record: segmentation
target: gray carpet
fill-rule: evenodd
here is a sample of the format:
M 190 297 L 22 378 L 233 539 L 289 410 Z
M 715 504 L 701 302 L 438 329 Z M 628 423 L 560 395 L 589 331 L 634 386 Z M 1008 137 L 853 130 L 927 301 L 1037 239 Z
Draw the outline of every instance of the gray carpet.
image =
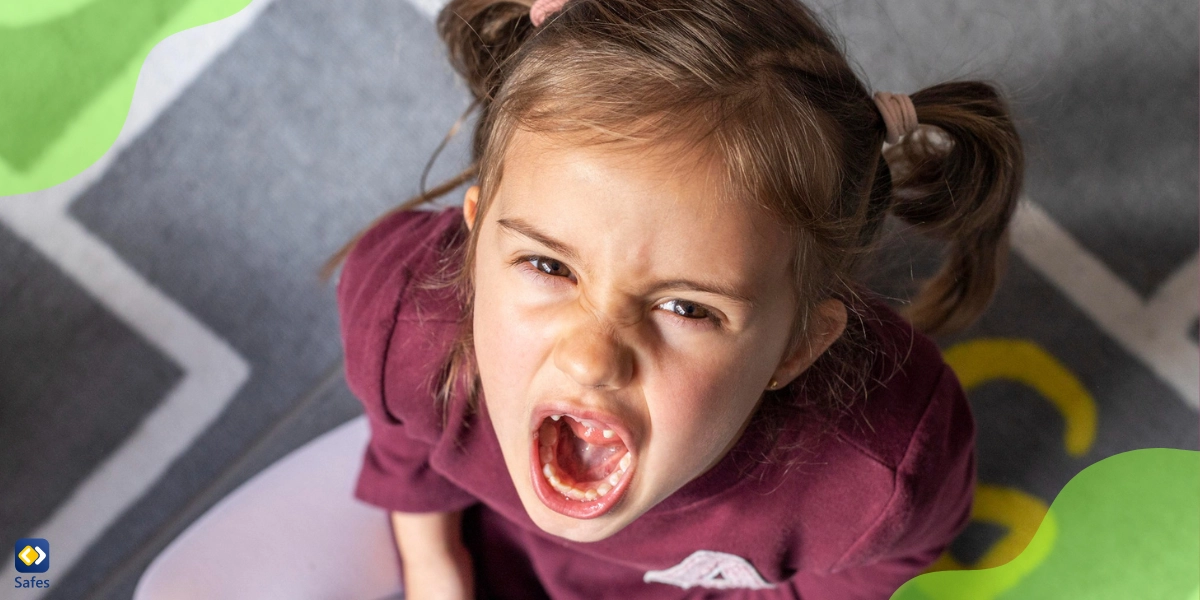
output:
M 93 539 L 49 541 L 81 547 L 76 559 L 53 568 L 54 584 L 46 599 L 127 598 L 147 562 L 186 525 L 227 491 L 294 447 L 360 412 L 340 379 L 340 353 L 332 289 L 315 275 L 321 261 L 375 216 L 414 192 L 424 163 L 466 104 L 466 94 L 445 63 L 427 13 L 406 2 L 276 0 L 71 203 L 67 213 L 161 294 L 210 330 L 250 366 L 250 374 L 216 419 Z M 988 76 L 1011 91 L 1029 152 L 1028 197 L 1127 289 L 1150 302 L 1167 283 L 1183 277 L 1185 293 L 1173 300 L 1192 316 L 1179 331 L 1185 362 L 1196 354 L 1197 149 L 1197 7 L 1182 0 L 1132 4 L 954 0 L 820 2 L 874 87 L 907 92 L 953 77 Z M 0 440 L 0 540 L 35 535 L 73 496 L 78 486 L 145 420 L 187 372 L 37 250 L 14 224 L 0 220 Z M 1031 387 L 997 380 L 970 390 L 979 425 L 980 480 L 987 484 L 1015 488 L 1049 503 L 1070 478 L 1092 462 L 1140 447 L 1198 448 L 1196 400 L 1156 355 L 1098 312 L 1113 290 L 1099 286 L 1079 298 L 1049 272 L 1030 245 L 1017 250 L 994 306 L 972 330 L 940 341 L 944 348 L 985 337 L 1033 340 L 1074 374 L 1094 399 L 1098 417 L 1094 442 L 1077 457 L 1064 453 L 1063 416 Z M 903 297 L 909 257 L 926 269 L 932 256 L 924 246 L 901 236 L 890 244 L 875 277 L 886 292 Z M 1004 529 L 979 523 L 954 548 L 957 559 L 969 563 L 982 556 Z M 431 182 L 458 169 L 465 159 L 461 138 L 437 164 Z M 35 597 L 8 589 L 0 585 L 0 597 Z

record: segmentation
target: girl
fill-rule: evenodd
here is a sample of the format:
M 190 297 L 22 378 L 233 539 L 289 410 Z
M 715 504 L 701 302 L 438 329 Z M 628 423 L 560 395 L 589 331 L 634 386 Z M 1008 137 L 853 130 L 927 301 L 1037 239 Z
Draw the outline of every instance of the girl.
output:
M 924 287 L 906 315 L 921 332 L 946 332 L 966 326 L 982 312 L 995 288 L 1022 173 L 1022 149 L 1004 104 L 991 86 L 975 82 L 944 83 L 907 96 L 869 93 L 810 10 L 790 0 L 451 0 L 437 22 L 451 61 L 469 85 L 479 112 L 469 170 L 382 219 L 356 242 L 345 263 L 338 289 L 349 385 L 365 406 L 372 431 L 356 496 L 390 511 L 408 598 L 614 598 L 729 597 L 829 599 L 884 598 L 934 560 L 968 521 L 974 476 L 973 421 L 959 384 L 932 342 L 870 295 L 853 278 L 889 213 L 947 242 L 945 265 Z M 428 213 L 405 210 L 473 180 L 461 208 Z

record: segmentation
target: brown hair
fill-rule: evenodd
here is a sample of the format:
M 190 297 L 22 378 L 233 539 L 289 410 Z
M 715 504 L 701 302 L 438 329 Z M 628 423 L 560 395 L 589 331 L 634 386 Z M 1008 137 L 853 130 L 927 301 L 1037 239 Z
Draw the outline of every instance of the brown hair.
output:
M 476 177 L 481 188 L 478 215 L 484 215 L 502 177 L 505 149 L 515 130 L 581 136 L 588 143 L 651 144 L 667 140 L 684 142 L 724 159 L 724 193 L 776 216 L 796 240 L 792 266 L 799 304 L 793 343 L 804 342 L 809 311 L 819 300 L 837 296 L 853 307 L 861 304 L 854 276 L 863 259 L 875 245 L 888 213 L 948 243 L 945 264 L 923 287 L 906 313 L 918 328 L 932 334 L 963 329 L 981 314 L 995 291 L 1006 251 L 1006 232 L 1022 182 L 1023 151 L 1005 103 L 992 85 L 974 81 L 944 82 L 911 95 L 922 128 L 883 152 L 886 127 L 867 87 L 849 65 L 842 50 L 810 10 L 796 0 L 569 0 L 539 28 L 529 21 L 530 2 L 507 0 L 451 0 L 439 15 L 437 26 L 455 69 L 465 78 L 480 116 L 472 137 L 472 165 L 452 180 L 403 204 L 398 211 L 429 201 Z M 463 334 L 448 359 L 438 395 L 445 401 L 458 381 L 467 382 L 473 399 L 479 387 L 470 365 L 471 271 L 477 227 L 458 258 L 457 278 L 466 308 Z M 846 349 L 854 345 L 853 319 L 851 330 L 808 371 L 828 371 L 833 382 L 850 382 Z M 834 403 L 845 402 L 845 394 L 834 394 Z

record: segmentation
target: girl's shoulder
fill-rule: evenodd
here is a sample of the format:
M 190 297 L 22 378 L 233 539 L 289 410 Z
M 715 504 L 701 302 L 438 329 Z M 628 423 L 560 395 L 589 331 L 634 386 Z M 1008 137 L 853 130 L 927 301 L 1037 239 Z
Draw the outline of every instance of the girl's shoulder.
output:
M 865 302 L 865 328 L 871 351 L 867 377 L 863 384 L 866 393 L 857 397 L 837 423 L 838 437 L 854 446 L 875 461 L 891 469 L 901 468 L 921 444 L 930 443 L 930 429 L 936 429 L 955 439 L 955 444 L 965 448 L 973 443 L 974 423 L 963 389 L 951 368 L 945 363 L 940 348 L 931 338 L 917 330 L 882 300 L 870 299 Z
M 975 425 L 967 398 L 952 369 L 945 363 L 938 345 L 881 301 L 871 301 L 866 330 L 874 351 L 865 388 L 835 421 L 832 436 L 821 436 L 825 443 L 815 450 L 820 453 L 808 478 L 793 478 L 784 483 L 784 490 L 797 496 L 820 480 L 832 490 L 828 503 L 840 504 L 828 521 L 836 525 L 831 539 L 841 539 L 831 560 L 834 570 L 880 562 L 897 566 L 931 561 L 965 524 L 969 516 L 975 477 Z M 858 521 L 864 528 L 836 529 Z M 839 537 L 852 532 L 851 539 Z
M 388 214 L 378 220 L 362 233 L 344 262 L 338 284 L 338 303 L 343 315 L 349 310 L 361 309 L 361 305 L 380 300 L 381 291 L 401 291 L 409 284 L 433 275 L 440 269 L 465 237 L 466 230 L 461 208 L 455 207 L 439 211 L 405 210 Z M 398 285 L 402 288 L 393 290 Z
M 343 265 L 336 290 L 347 384 L 369 412 L 382 411 L 381 417 L 408 422 L 410 434 L 435 436 L 440 426 L 432 398 L 433 380 L 456 333 L 463 309 L 452 286 L 448 284 L 457 250 L 462 246 L 466 231 L 460 207 L 435 211 L 409 210 L 388 214 L 370 227 L 359 239 Z

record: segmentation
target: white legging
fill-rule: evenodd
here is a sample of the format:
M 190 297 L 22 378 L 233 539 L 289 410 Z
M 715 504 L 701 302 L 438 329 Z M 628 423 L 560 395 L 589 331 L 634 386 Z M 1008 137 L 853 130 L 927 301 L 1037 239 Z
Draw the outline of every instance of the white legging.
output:
M 189 527 L 156 558 L 142 576 L 134 594 L 134 600 L 285 599 L 333 599 L 373 600 L 402 597 L 398 561 L 385 511 L 354 500 L 352 492 L 369 434 L 365 418 L 356 418 L 297 449 L 236 489 Z

